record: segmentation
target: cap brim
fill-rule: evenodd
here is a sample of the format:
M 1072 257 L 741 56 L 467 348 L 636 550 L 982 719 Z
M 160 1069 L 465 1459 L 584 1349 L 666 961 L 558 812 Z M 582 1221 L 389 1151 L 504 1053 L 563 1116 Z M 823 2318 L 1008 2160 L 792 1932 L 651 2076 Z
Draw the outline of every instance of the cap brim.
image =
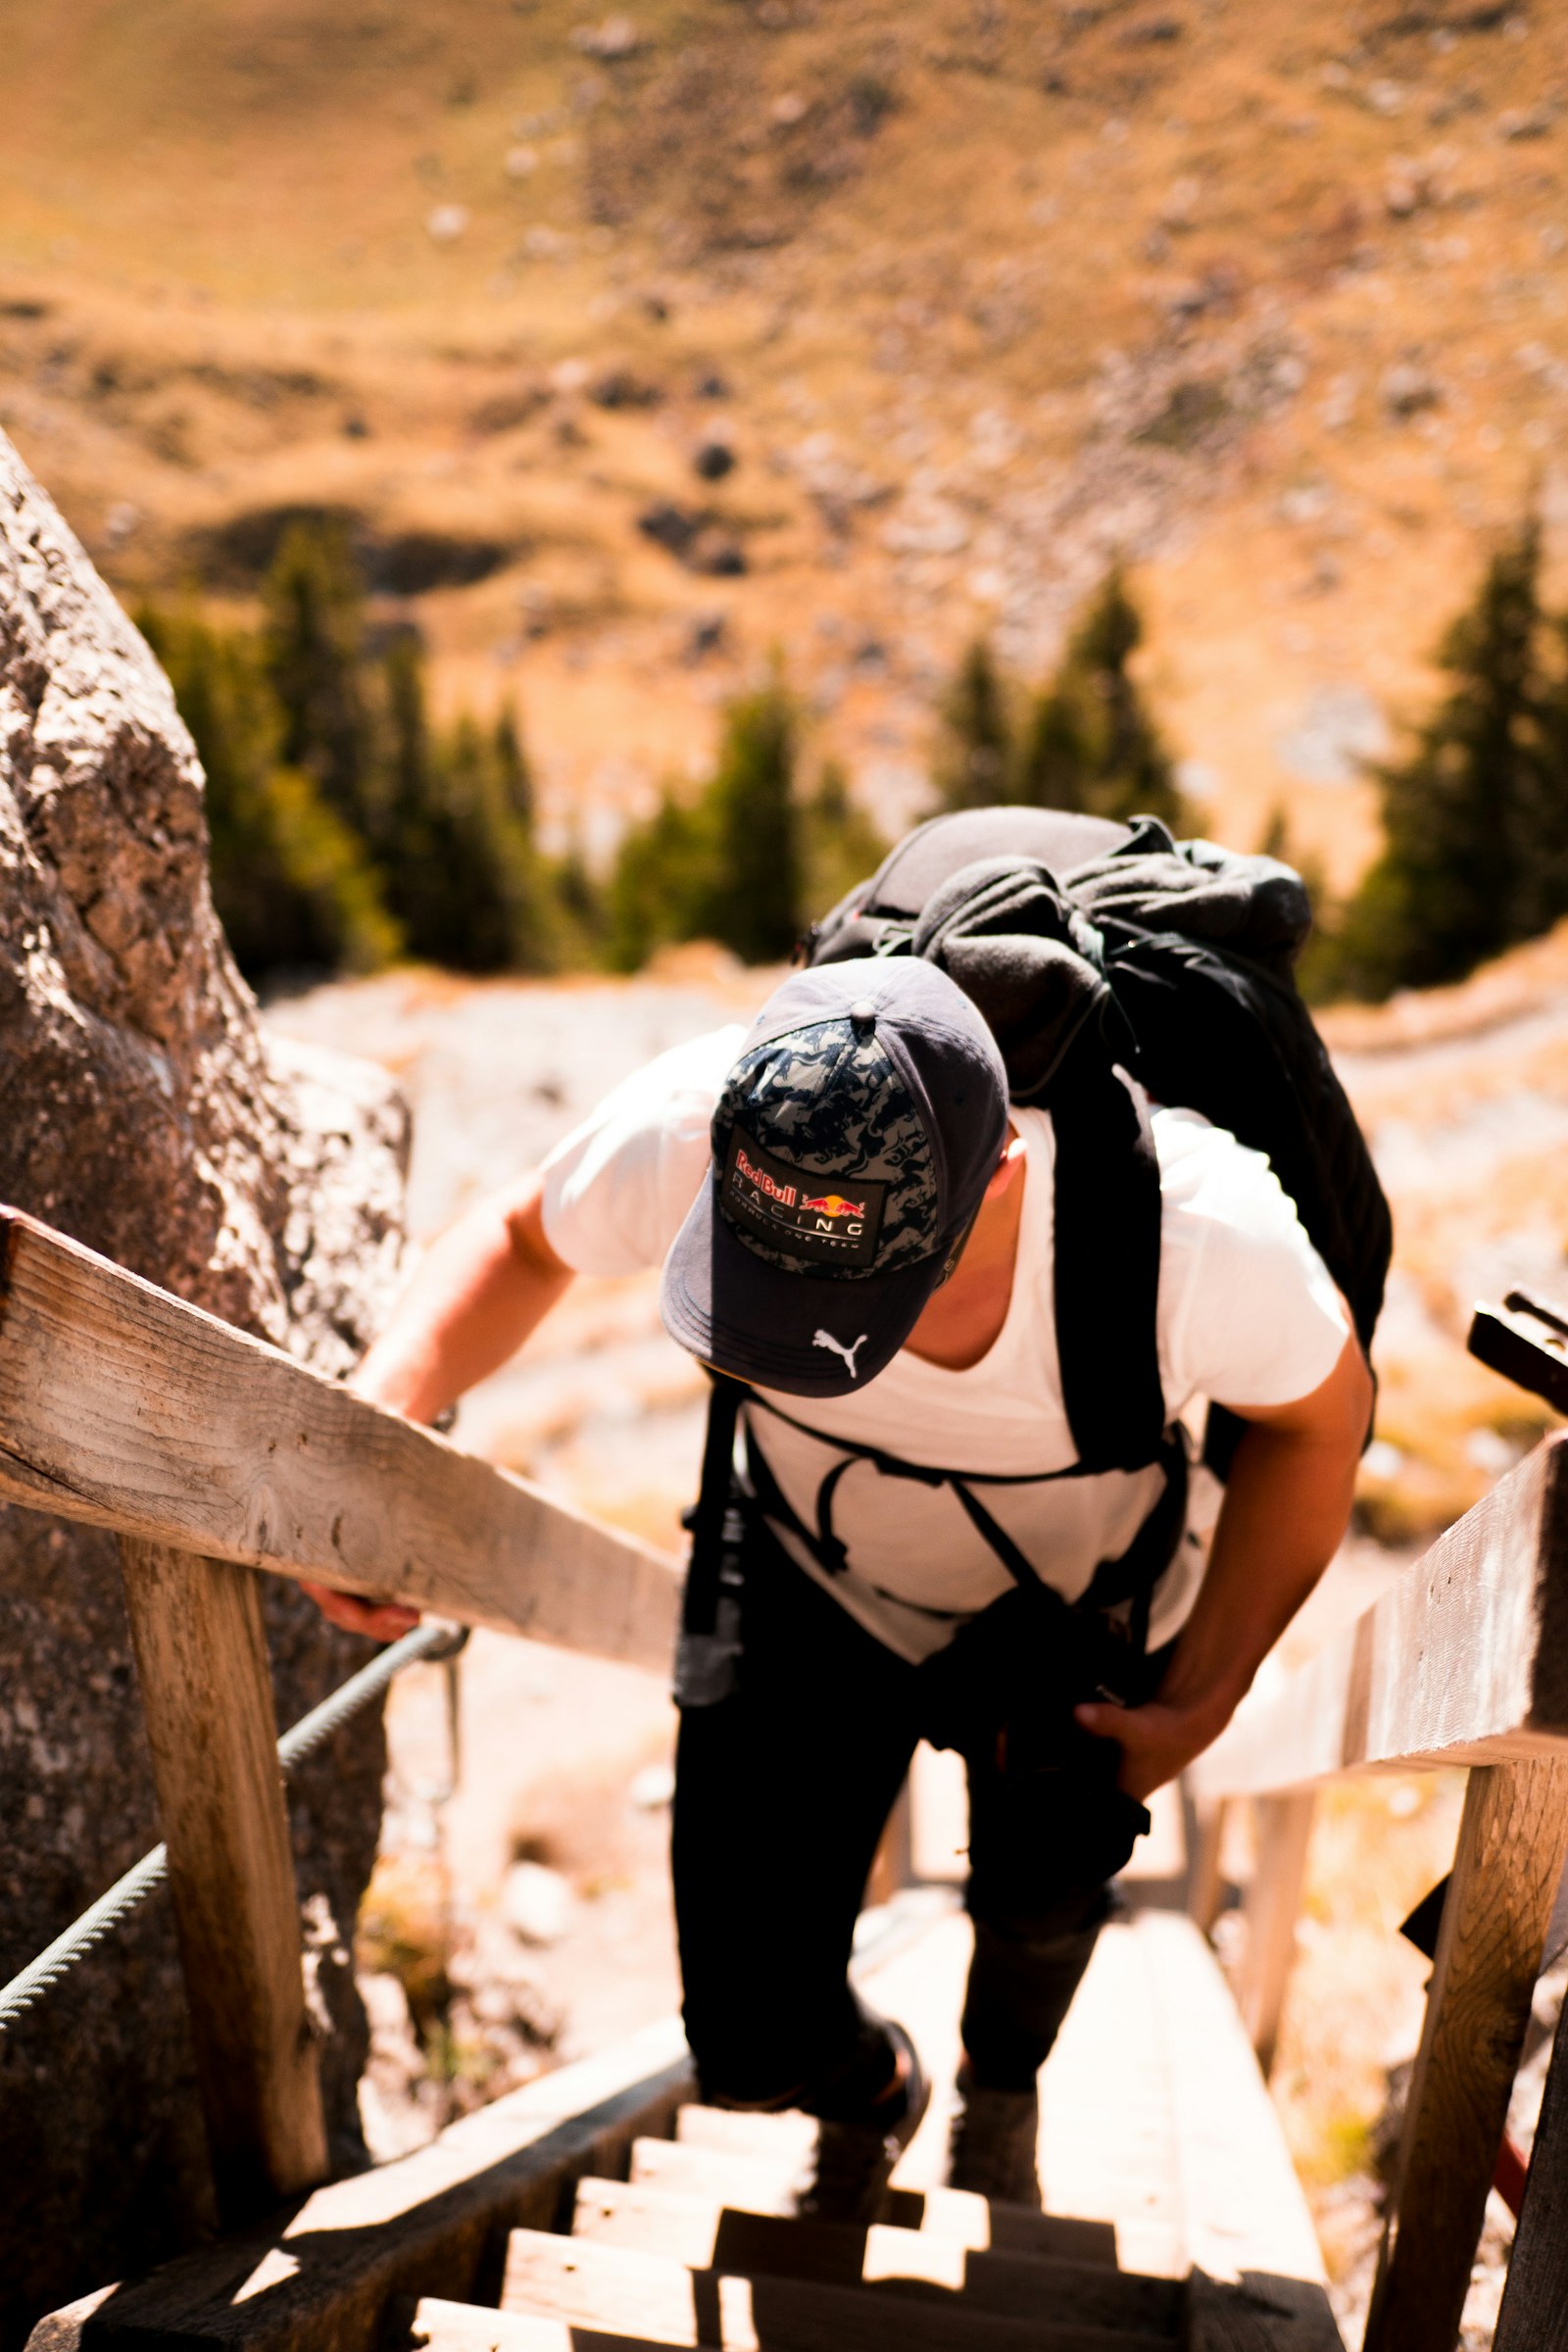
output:
M 664 1261 L 660 1303 L 664 1327 L 678 1343 L 718 1370 L 744 1381 L 803 1396 L 829 1397 L 852 1394 L 879 1374 L 904 1345 L 937 1285 L 944 1254 L 882 1274 L 847 1279 L 797 1272 L 760 1258 L 738 1239 L 719 1211 L 710 1173 Z

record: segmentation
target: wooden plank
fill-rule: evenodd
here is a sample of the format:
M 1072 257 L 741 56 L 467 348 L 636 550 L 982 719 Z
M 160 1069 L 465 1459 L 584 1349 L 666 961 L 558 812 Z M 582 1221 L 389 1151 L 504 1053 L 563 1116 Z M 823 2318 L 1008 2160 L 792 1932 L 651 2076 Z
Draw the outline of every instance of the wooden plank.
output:
M 1282 1791 L 1369 1767 L 1498 1762 L 1559 1752 L 1568 1733 L 1568 1432 L 1543 1442 L 1356 1622 L 1290 1677 L 1276 1696 L 1246 1703 L 1224 1735 L 1188 1771 L 1197 1800 Z
M 564 2223 L 577 2177 L 618 2172 L 637 2133 L 668 2129 L 676 2107 L 694 2086 L 680 2020 L 671 2016 L 587 2060 L 543 2076 L 445 2130 L 434 2142 L 404 2158 L 320 2188 L 271 2221 L 169 2263 L 146 2278 L 92 2294 L 38 2323 L 26 2352 L 141 2352 L 154 2343 L 198 2352 L 322 2352 L 322 2346 L 368 2346 L 400 2340 L 391 2330 L 400 2299 L 427 2295 L 461 2301 L 493 2284 L 493 2258 L 507 2229 L 525 2222 L 547 2230 Z
M 764 2113 L 714 2108 L 697 2101 L 682 2109 L 676 2123 L 676 2139 L 689 2145 L 784 2164 L 798 2164 L 814 2153 L 818 2131 L 817 2119 L 799 2111 Z
M 1112 2224 L 1121 2266 L 1132 2272 L 1181 2278 L 1192 2265 L 1185 2212 L 1179 2191 L 1177 2122 L 1172 2102 L 1168 2027 L 1155 1997 L 1155 1947 L 1145 1940 L 1143 1916 L 1135 1922 L 1112 1922 L 1103 1929 L 1042 2079 L 1039 2175 L 1047 2208 L 1091 2215 Z
M 907 2188 L 895 2185 L 890 2191 L 885 2213 L 889 2226 L 927 2231 L 980 2249 L 1026 2253 L 1046 2259 L 1115 2268 L 1117 2251 L 1114 2226 L 1102 2220 L 1057 2213 L 1044 2213 L 1004 2202 L 994 2203 L 974 2193 L 947 2187 Z
M 888 2192 L 887 2221 L 894 2228 L 930 2231 L 965 2246 L 1026 2252 L 1046 2258 L 1115 2266 L 1116 2230 L 1111 2223 L 996 2204 L 969 2192 L 942 2187 L 926 2188 L 895 2186 Z M 647 2189 L 704 2198 L 726 2209 L 791 2216 L 795 2211 L 806 2159 L 772 2160 L 734 2154 L 715 2161 L 715 2151 L 683 2141 L 643 2137 L 632 2145 L 630 2181 Z
M 640 2137 L 630 2152 L 630 2180 L 654 2186 L 742 2203 L 747 2210 L 792 2213 L 808 2172 L 808 2153 L 789 2160 L 730 2154 L 678 2140 Z
M 747 2213 L 714 2201 L 632 2184 L 584 2180 L 578 2186 L 572 2235 L 631 2251 L 660 2254 L 695 2270 L 714 2270 L 729 2276 L 795 2278 L 843 2286 L 873 2284 L 886 2291 L 960 2291 L 969 2307 L 1019 2318 L 1042 2316 L 1087 2324 L 1173 2332 L 1180 2305 L 1180 2288 L 1171 2279 L 1135 2278 L 1096 2262 L 1081 2264 L 966 2246 L 929 2231 L 878 2225 L 867 2229 Z
M 1568 2028 L 1560 2018 L 1494 2340 L 1494 2352 L 1568 2352 Z
M 1468 1351 L 1483 1363 L 1546 1400 L 1558 1413 L 1568 1413 L 1568 1351 L 1558 1320 L 1522 1293 L 1512 1293 L 1502 1307 L 1480 1305 L 1475 1310 L 1467 1341 Z
M 1346 2352 L 1324 2286 L 1319 2283 L 1250 2272 L 1236 2281 L 1215 2280 L 1196 2270 L 1187 2283 L 1182 2340 L 1183 2352 Z
M 691 2272 L 675 2261 L 539 2231 L 517 2230 L 510 2238 L 501 2308 L 677 2345 L 717 2345 L 730 2352 L 1171 2352 L 1168 2334 L 1092 2327 L 1041 2318 L 1019 2320 L 972 2310 L 960 2297 L 936 2290 L 929 2300 L 863 2287 L 844 2287 L 787 2278 L 730 2277 L 719 2272 Z
M 581 2329 L 560 2320 L 508 2314 L 478 2306 L 426 2297 L 416 2303 L 410 2330 L 413 2343 L 434 2352 L 648 2352 L 652 2340 Z
M 317 2053 L 305 2005 L 299 1913 L 258 1585 L 240 1568 L 122 1538 L 120 1551 L 169 1869 L 198 2079 L 220 2212 L 231 2226 L 324 2179 L 327 2151 Z
M 1568 1764 L 1541 1761 L 1478 1770 L 1471 1775 L 1431 1983 L 1365 2340 L 1365 2352 L 1452 2352 L 1568 1838 Z
M 416 2307 L 409 2333 L 414 2345 L 429 2347 L 429 2352 L 572 2352 L 577 2332 L 564 2323 L 544 2318 L 503 2314 L 482 2307 L 435 2298 L 421 2298 Z
M 1267 2077 L 1272 2071 L 1287 1987 L 1296 1953 L 1296 1932 L 1305 1878 L 1315 1799 L 1309 1790 L 1256 1799 L 1256 1865 L 1243 1904 L 1250 1935 L 1238 2002 L 1262 2074 Z
M 1198 1833 L 1187 1896 L 1187 1915 L 1206 1937 L 1211 1935 L 1225 1903 L 1223 1859 L 1226 1830 L 1231 1808 L 1229 1800 L 1220 1797 L 1197 1808 Z
M 674 1562 L 551 1499 L 523 1480 L 480 1462 L 14 1210 L 0 1210 L 0 1498 L 101 1525 L 180 1550 L 340 1588 L 664 1671 L 672 1653 L 680 1583 Z
M 1325 2275 L 1313 2226 L 1280 2125 L 1242 2021 L 1215 1959 L 1191 1923 L 1174 1913 L 1150 1912 L 1137 1918 L 1131 1939 L 1145 1969 L 1145 2000 L 1152 2010 L 1171 2115 L 1175 2200 L 1190 2263 L 1219 2282 L 1262 2275 L 1322 2289 Z

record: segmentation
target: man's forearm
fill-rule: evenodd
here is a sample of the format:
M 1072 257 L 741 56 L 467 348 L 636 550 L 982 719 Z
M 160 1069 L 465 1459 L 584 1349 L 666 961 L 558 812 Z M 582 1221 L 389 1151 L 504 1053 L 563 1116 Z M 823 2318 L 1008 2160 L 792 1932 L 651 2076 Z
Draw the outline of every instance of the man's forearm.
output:
M 1253 1411 L 1234 1457 L 1205 1577 L 1154 1700 L 1129 1710 L 1092 1702 L 1075 1710 L 1084 1728 L 1122 1746 L 1121 1787 L 1141 1799 L 1177 1773 L 1222 1732 L 1263 1659 L 1321 1576 L 1345 1533 L 1371 1399 L 1370 1376 L 1356 1342 L 1348 1339 L 1338 1364 L 1319 1390 L 1290 1405 Z
M 1215 1737 L 1248 1690 L 1259 1665 L 1318 1582 L 1343 1538 L 1353 1494 L 1356 1454 L 1347 1444 L 1253 1425 L 1244 1433 L 1232 1465 L 1204 1580 L 1159 1689 L 1159 1703 L 1211 1719 Z
M 539 1212 L 537 1180 L 530 1180 L 470 1209 L 431 1247 L 387 1327 L 359 1367 L 353 1384 L 364 1394 L 414 1419 L 428 1420 L 509 1359 L 569 1284 L 571 1276 L 545 1242 Z
M 570 1282 L 572 1273 L 555 1255 L 543 1234 L 538 1179 L 531 1177 L 472 1209 L 444 1234 L 426 1254 L 384 1332 L 357 1368 L 352 1383 L 361 1394 L 414 1420 L 427 1421 L 510 1357 Z M 396 1603 L 377 1603 L 309 1583 L 303 1586 L 333 1624 L 376 1640 L 392 1641 L 417 1623 L 417 1612 Z

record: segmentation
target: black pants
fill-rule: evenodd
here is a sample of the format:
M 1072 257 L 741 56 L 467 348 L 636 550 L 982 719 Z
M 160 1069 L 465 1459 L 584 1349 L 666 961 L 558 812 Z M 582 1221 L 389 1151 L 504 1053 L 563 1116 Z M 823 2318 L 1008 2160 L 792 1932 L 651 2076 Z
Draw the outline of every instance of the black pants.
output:
M 820 2115 L 854 2114 L 887 2082 L 892 2057 L 885 2037 L 847 1983 L 852 1936 L 875 1848 L 920 1735 L 920 1675 L 863 1630 L 760 1529 L 746 1546 L 741 1661 L 731 1694 L 682 1711 L 671 1851 L 687 2030 L 705 2098 L 742 2106 L 801 2105 Z M 997 2089 L 1028 2089 L 1053 2044 L 1110 1905 L 1105 1881 L 1126 1862 L 1144 1816 L 1115 1790 L 1112 1770 L 1007 1777 L 989 1758 L 969 1759 L 970 1871 L 966 1899 L 976 1934 L 961 2029 L 975 2080 Z

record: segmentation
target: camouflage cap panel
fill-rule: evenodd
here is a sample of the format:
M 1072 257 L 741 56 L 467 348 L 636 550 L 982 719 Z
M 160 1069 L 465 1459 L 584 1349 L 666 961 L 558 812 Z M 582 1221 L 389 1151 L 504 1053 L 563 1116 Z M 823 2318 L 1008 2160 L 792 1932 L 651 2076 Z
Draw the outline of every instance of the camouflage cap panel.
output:
M 844 1280 L 914 1263 L 933 1254 L 941 1239 L 939 1187 L 931 1145 L 910 1092 L 872 1031 L 841 1018 L 807 1025 L 755 1049 L 732 1067 L 714 1113 L 711 1132 L 714 1165 L 724 1171 L 737 1125 L 767 1152 L 812 1179 L 885 1184 L 873 1263 L 859 1266 L 822 1264 L 769 1245 L 727 1211 L 721 1191 L 718 1204 L 731 1230 L 755 1255 L 792 1270 Z

